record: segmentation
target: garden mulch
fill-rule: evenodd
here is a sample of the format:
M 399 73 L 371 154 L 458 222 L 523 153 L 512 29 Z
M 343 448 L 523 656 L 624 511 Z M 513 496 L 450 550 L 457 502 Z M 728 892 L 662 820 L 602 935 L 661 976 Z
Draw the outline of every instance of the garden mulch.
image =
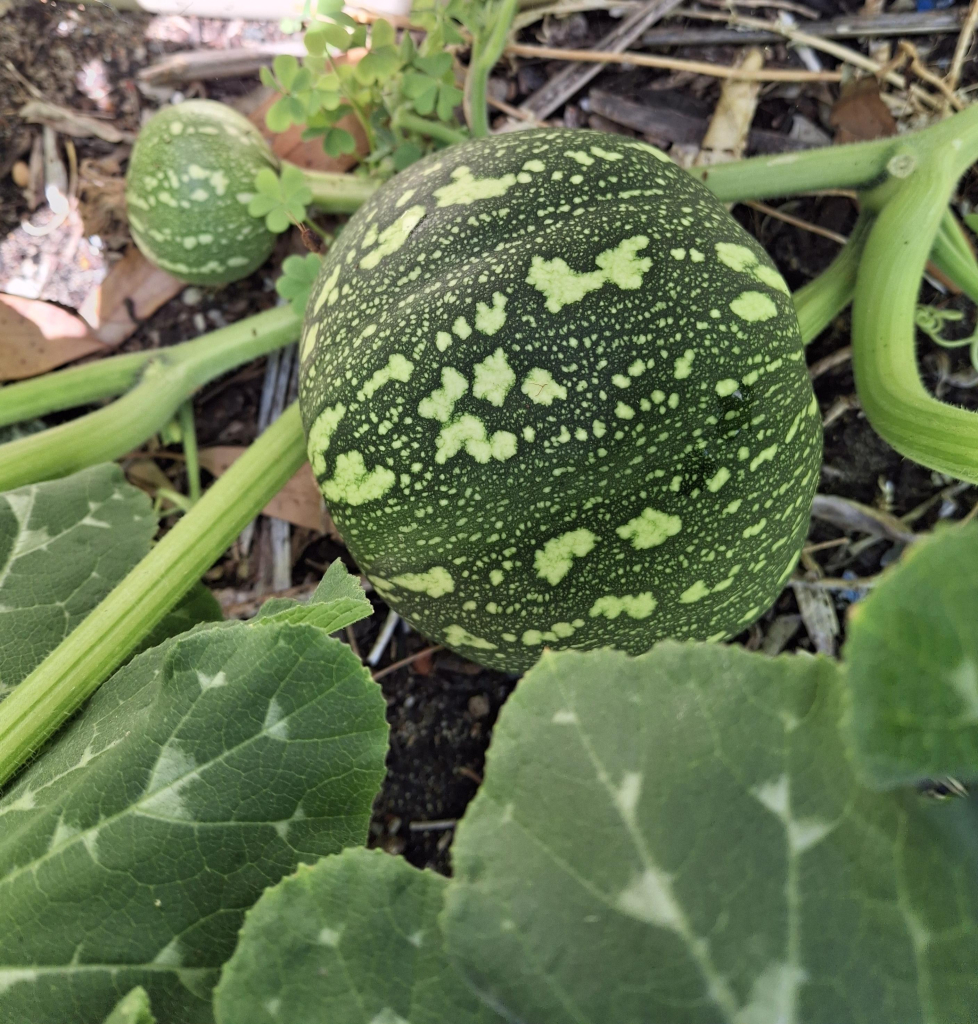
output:
M 102 196 L 110 211 L 86 210 L 89 221 L 66 224 L 66 234 L 35 238 L 19 227 L 25 217 L 44 224 L 43 205 L 34 215 L 11 173 L 16 161 L 27 161 L 40 129 L 22 122 L 18 110 L 36 96 L 135 133 L 147 112 L 173 99 L 174 87 L 141 85 L 136 73 L 167 53 L 193 48 L 223 48 L 281 39 L 278 26 L 118 13 L 103 5 L 30 0 L 11 9 L 0 22 L 0 291 L 13 279 L 40 298 L 74 309 L 120 255 L 126 242 L 111 188 Z M 379 677 L 387 702 L 391 736 L 388 775 L 371 822 L 371 842 L 422 866 L 449 871 L 452 827 L 478 788 L 493 723 L 517 679 L 475 666 L 442 649 Z M 919 510 L 913 530 L 929 530 L 938 519 L 962 518 L 978 500 L 978 494 L 903 459 L 875 435 L 855 403 L 851 364 L 843 359 L 815 379 L 816 395 L 828 421 L 820 492 L 854 500 L 900 516 Z M 720 94 L 719 80 L 690 72 L 607 66 L 586 87 L 549 117 L 550 123 L 643 135 L 659 145 L 693 140 L 708 122 Z M 872 543 L 830 543 L 846 536 L 838 526 L 813 518 L 806 564 L 809 582 L 820 575 L 851 580 L 852 588 L 823 590 L 840 623 L 840 636 L 812 636 L 802 619 L 796 591 L 790 586 L 762 619 L 737 641 L 768 652 L 836 647 L 844 637 L 846 609 L 862 592 L 859 585 L 900 555 L 901 544 L 881 538 Z M 840 105 L 838 85 L 778 83 L 762 87 L 748 146 L 790 149 L 802 140 L 829 140 L 841 132 L 871 133 L 887 122 L 877 100 Z M 272 262 L 248 279 L 220 290 L 186 289 L 141 323 L 122 351 L 168 346 L 274 305 L 273 277 L 282 257 L 303 249 L 297 238 L 283 238 Z M 245 445 L 254 439 L 265 371 L 263 359 L 203 388 L 194 402 L 200 445 Z M 733 213 L 769 251 L 794 289 L 823 271 L 838 250 L 838 242 L 742 204 Z M 978 409 L 978 378 L 962 350 L 940 350 L 924 338 L 918 351 L 924 383 L 947 401 Z M 206 575 L 208 584 L 240 606 L 257 607 L 267 575 L 261 530 L 248 558 L 236 547 Z M 577 48 L 593 46 L 621 22 L 605 9 L 537 23 L 522 32 L 522 42 Z M 730 65 L 743 49 L 730 41 L 702 46 L 697 34 L 724 27 L 690 17 L 671 17 L 646 35 L 651 48 L 658 32 L 684 30 L 684 43 L 649 50 L 677 57 Z M 566 66 L 559 61 L 519 57 L 497 70 L 492 95 L 509 106 L 519 106 Z M 294 527 L 292 585 L 308 589 L 334 557 L 353 563 L 334 535 Z M 844 236 L 855 222 L 855 202 L 845 195 L 822 195 L 769 204 L 810 225 Z M 831 24 L 833 18 L 879 15 L 880 4 L 848 6 L 835 0 L 805 0 L 805 4 L 753 0 L 744 12 L 758 18 L 779 9 L 794 10 L 802 28 Z M 117 181 L 125 166 L 128 146 L 81 137 L 74 140 L 78 161 Z M 258 87 L 257 76 L 180 84 L 182 94 L 237 101 Z M 945 68 L 953 53 L 957 32 L 912 35 L 915 46 L 931 67 Z M 398 627 L 384 651 L 376 671 L 429 648 L 427 639 Z M 808 350 L 812 365 L 848 345 L 848 315 L 843 315 Z M 375 614 L 352 630 L 352 641 L 362 654 L 371 649 L 387 617 L 388 608 L 371 592 Z M 184 486 L 178 451 L 153 444 L 145 452 L 178 490 Z M 802 68 L 797 54 L 777 41 L 766 46 L 771 65 Z M 930 288 L 929 299 L 966 312 L 963 334 L 972 316 L 968 303 Z M 962 199 L 978 203 L 978 183 L 972 177 L 963 185 Z M 974 61 L 965 63 L 963 85 L 978 79 Z M 915 14 L 911 6 L 899 0 L 888 11 Z M 721 5 L 703 0 L 696 9 L 715 13 Z M 821 54 L 822 68 L 838 68 L 836 60 Z M 948 11 L 933 10 L 932 17 L 947 20 Z

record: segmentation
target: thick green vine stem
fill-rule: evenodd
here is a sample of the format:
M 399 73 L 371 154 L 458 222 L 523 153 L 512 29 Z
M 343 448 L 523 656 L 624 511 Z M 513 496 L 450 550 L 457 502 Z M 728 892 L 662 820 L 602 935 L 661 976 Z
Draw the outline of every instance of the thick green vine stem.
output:
M 818 277 L 792 295 L 804 344 L 808 344 L 820 335 L 823 331 L 851 302 L 855 291 L 858 268 L 875 216 L 865 211 L 860 215 L 846 244 L 829 267 Z
M 68 637 L 0 704 L 0 783 L 1 787 L 88 697 L 110 675 L 225 550 L 241 530 L 285 484 L 305 460 L 305 442 L 297 403 L 292 406 L 254 443 L 136 567 Z
M 978 304 L 978 264 L 968 242 L 950 208 L 946 208 L 930 254 L 931 263 L 956 285 L 974 302 Z
M 978 415 L 937 400 L 926 391 L 920 378 L 915 358 L 915 315 L 920 279 L 952 193 L 960 176 L 978 157 L 978 107 L 971 107 L 927 131 L 941 130 L 940 145 L 925 150 L 909 136 L 889 163 L 902 160 L 902 172 L 866 198 L 865 206 L 879 210 L 860 265 L 853 308 L 852 349 L 856 386 L 862 405 L 873 428 L 900 453 L 928 467 L 978 484 Z
M 204 336 L 190 343 L 153 354 L 156 358 L 147 364 L 138 385 L 111 405 L 56 427 L 0 446 L 0 492 L 76 472 L 90 465 L 119 458 L 161 429 L 177 412 L 181 405 L 203 384 L 234 367 L 297 340 L 302 322 L 290 304 L 264 312 Z M 121 377 L 110 370 L 105 377 L 116 382 Z M 126 366 L 130 373 L 136 364 Z
M 0 427 L 44 416 L 49 413 L 72 408 L 122 394 L 136 384 L 145 367 L 160 354 L 154 350 L 129 354 L 112 356 L 79 366 L 53 372 L 0 387 Z
M 463 105 L 466 119 L 473 137 L 486 137 L 489 133 L 487 102 L 487 86 L 490 73 L 502 54 L 514 18 L 519 8 L 519 0 L 498 0 L 498 2 L 485 5 L 483 29 L 475 35 L 465 84 Z
M 466 132 L 452 128 L 448 125 L 426 119 L 403 109 L 399 109 L 395 114 L 392 120 L 394 126 L 403 130 L 427 136 L 450 145 L 465 141 L 471 136 Z
M 326 213 L 343 214 L 352 213 L 371 197 L 381 183 L 372 179 L 352 174 L 323 172 L 303 168 L 299 168 L 312 194 L 311 204 Z

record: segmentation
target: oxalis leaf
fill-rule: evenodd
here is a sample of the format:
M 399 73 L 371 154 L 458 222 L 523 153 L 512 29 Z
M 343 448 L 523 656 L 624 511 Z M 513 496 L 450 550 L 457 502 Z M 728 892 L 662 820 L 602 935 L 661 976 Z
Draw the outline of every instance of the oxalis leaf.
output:
M 313 252 L 303 256 L 293 255 L 286 257 L 282 265 L 282 275 L 276 282 L 276 290 L 279 295 L 289 300 L 298 317 L 303 317 L 310 293 L 322 264 L 322 258 Z
M 868 599 L 853 607 L 845 656 L 851 693 L 850 722 L 854 747 L 867 776 L 879 786 L 901 785 L 948 775 L 964 780 L 978 778 L 978 594 L 978 523 L 939 530 L 932 538 L 916 542 L 899 564 L 890 569 Z
M 224 970 L 215 995 L 215 1017 L 220 1024 L 396 1024 L 494 1024 L 500 1017 L 480 1004 L 447 961 L 437 920 L 448 879 L 428 871 L 419 871 L 400 858 L 360 849 L 325 859 L 287 879 L 266 894 L 248 914 L 237 951 Z
M 841 675 L 832 662 L 806 657 L 767 659 L 735 648 L 667 643 L 636 659 L 612 651 L 547 655 L 523 679 L 495 726 L 484 783 L 457 830 L 443 924 L 447 947 L 474 986 L 509 1020 L 545 1024 L 659 1021 L 671 1024 L 838 1024 L 858 1021 L 961 1022 L 978 1018 L 974 966 L 978 958 L 978 819 L 974 801 L 932 802 L 912 791 L 882 794 L 861 787 L 850 765 L 840 729 Z
M 203 1024 L 211 1019 L 210 992 L 222 963 L 231 955 L 244 912 L 266 888 L 305 862 L 365 840 L 371 804 L 383 776 L 387 729 L 383 696 L 350 650 L 315 626 L 270 617 L 250 624 L 231 622 L 202 627 L 140 655 L 105 684 L 78 717 L 0 800 L 0 1022 L 100 1022 L 135 984 L 147 989 L 156 1015 L 168 1024 Z
M 157 523 L 146 494 L 126 483 L 118 465 L 99 465 L 60 480 L 37 484 L 0 494 L 0 638 L 0 699 L 33 670 L 106 595 L 148 551 Z

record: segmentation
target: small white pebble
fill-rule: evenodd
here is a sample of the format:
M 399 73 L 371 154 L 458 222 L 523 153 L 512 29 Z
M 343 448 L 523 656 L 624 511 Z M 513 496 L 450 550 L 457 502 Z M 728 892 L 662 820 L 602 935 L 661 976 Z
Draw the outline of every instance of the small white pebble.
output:
M 198 312 L 199 313 L 194 314 L 193 321 L 195 329 L 200 334 L 207 332 L 207 323 L 203 314 Z
M 198 287 L 188 287 L 182 292 L 181 297 L 184 304 L 188 306 L 194 306 L 199 305 L 203 297 L 203 292 Z

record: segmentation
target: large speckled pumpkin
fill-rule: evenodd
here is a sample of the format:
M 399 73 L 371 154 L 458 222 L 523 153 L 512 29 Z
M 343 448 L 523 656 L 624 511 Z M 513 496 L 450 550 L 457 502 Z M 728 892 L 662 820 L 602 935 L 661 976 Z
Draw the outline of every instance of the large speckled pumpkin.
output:
M 140 250 L 151 262 L 183 280 L 196 284 L 215 285 L 241 279 L 263 264 L 277 240 L 262 220 L 248 214 L 257 172 L 266 167 L 275 168 L 278 164 L 260 133 L 245 117 L 223 104 L 206 100 L 194 100 L 160 110 L 141 131 L 133 150 L 127 174 L 126 198 L 131 232 Z
M 806 529 L 821 451 L 820 425 L 789 290 L 766 254 L 705 188 L 645 143 L 588 131 L 534 130 L 468 142 L 428 158 L 400 174 L 357 212 L 328 255 L 310 301 L 301 348 L 301 402 L 311 462 L 334 519 L 357 562 L 386 601 L 425 634 L 478 662 L 520 672 L 536 660 L 543 648 L 614 646 L 638 654 L 663 637 L 719 639 L 738 633 L 768 607 L 791 572 Z

